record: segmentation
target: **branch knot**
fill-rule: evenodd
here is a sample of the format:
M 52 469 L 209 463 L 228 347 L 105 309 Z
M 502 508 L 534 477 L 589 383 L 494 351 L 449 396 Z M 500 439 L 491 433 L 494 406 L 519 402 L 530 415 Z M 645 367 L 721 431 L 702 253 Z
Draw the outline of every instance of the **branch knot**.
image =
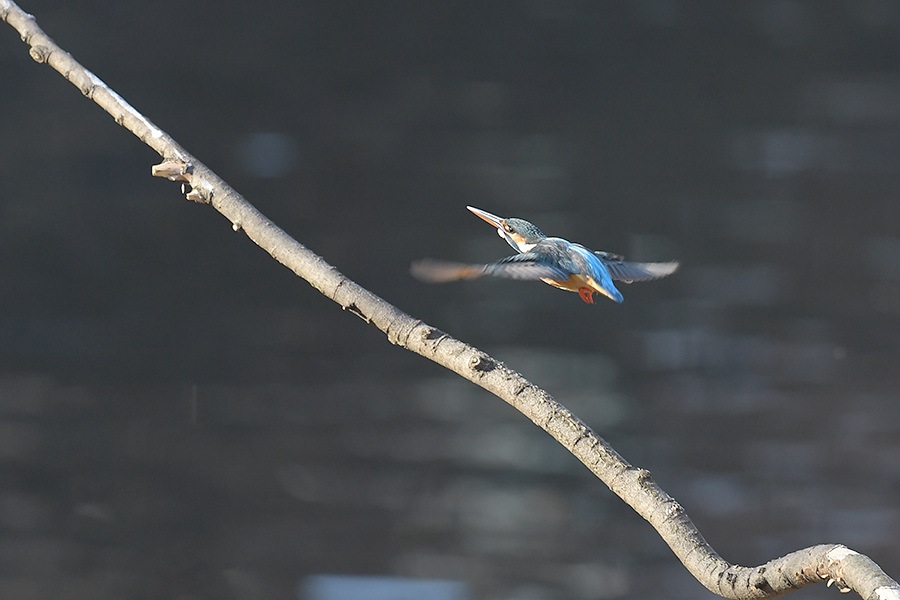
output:
M 468 360 L 468 367 L 474 371 L 485 372 L 492 370 L 495 365 L 494 361 L 489 356 L 475 352 Z
M 42 45 L 33 45 L 29 50 L 29 55 L 37 62 L 42 64 L 46 63 L 52 53 L 52 50 Z

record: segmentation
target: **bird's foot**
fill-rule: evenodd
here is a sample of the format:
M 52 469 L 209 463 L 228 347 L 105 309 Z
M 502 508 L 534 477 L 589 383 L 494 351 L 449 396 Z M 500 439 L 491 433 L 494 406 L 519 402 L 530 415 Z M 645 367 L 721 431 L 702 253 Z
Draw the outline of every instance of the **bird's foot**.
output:
M 590 304 L 593 304 L 593 290 L 585 287 L 578 288 L 578 292 L 583 301 Z

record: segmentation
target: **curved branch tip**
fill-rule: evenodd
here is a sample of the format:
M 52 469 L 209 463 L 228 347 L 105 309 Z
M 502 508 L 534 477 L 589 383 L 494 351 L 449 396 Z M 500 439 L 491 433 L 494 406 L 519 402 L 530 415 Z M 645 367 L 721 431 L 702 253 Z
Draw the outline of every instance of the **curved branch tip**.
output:
M 872 597 L 877 600 L 900 600 L 900 591 L 897 587 L 885 586 L 881 586 L 873 591 Z

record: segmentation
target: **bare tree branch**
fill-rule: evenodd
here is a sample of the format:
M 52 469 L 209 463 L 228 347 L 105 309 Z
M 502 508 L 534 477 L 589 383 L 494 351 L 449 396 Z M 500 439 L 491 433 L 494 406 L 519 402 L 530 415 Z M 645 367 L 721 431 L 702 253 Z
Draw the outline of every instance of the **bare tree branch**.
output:
M 649 472 L 628 464 L 611 446 L 550 395 L 487 354 L 407 314 L 352 281 L 270 221 L 227 184 L 52 41 L 12 0 L 0 0 L 0 17 L 19 32 L 33 59 L 54 68 L 123 126 L 165 158 L 163 163 L 154 167 L 153 174 L 190 185 L 188 199 L 209 204 L 228 219 L 236 231 L 242 229 L 250 239 L 329 298 L 385 333 L 389 341 L 423 356 L 472 381 L 512 405 L 562 444 L 623 500 L 652 525 L 694 577 L 714 593 L 733 599 L 771 598 L 817 582 L 833 583 L 843 592 L 854 591 L 867 600 L 900 600 L 900 587 L 872 559 L 838 544 L 818 545 L 783 556 L 758 567 L 742 567 L 728 563 L 711 548 L 678 503 L 653 481 Z

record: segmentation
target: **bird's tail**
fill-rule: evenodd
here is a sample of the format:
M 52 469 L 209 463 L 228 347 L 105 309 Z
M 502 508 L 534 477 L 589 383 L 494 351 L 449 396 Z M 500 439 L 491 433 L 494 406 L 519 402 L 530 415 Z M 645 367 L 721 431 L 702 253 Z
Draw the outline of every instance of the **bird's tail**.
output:
M 411 274 L 419 280 L 430 283 L 443 283 L 463 279 L 473 279 L 482 276 L 485 272 L 485 265 L 474 265 L 426 258 L 413 262 L 410 269 Z

